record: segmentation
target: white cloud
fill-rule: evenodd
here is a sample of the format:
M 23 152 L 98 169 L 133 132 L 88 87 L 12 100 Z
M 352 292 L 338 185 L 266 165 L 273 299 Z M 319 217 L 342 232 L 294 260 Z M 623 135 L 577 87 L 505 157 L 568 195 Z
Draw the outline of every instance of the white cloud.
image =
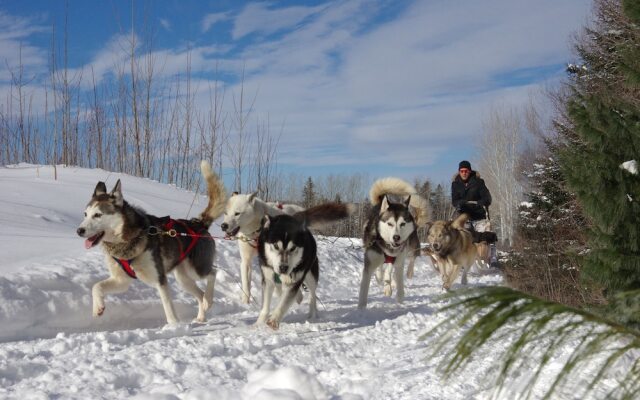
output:
M 544 0 L 536 2 L 496 0 L 482 2 L 416 1 L 398 17 L 378 27 L 368 25 L 377 11 L 376 2 L 356 1 L 336 3 L 323 9 L 276 40 L 260 42 L 248 47 L 240 57 L 246 61 L 248 76 L 245 81 L 245 93 L 259 92 L 256 105 L 256 112 L 268 112 L 272 120 L 286 120 L 282 147 L 303 146 L 311 155 L 315 149 L 329 148 L 352 155 L 343 157 L 299 157 L 298 162 L 354 162 L 356 153 L 363 157 L 362 163 L 370 162 L 372 155 L 401 145 L 403 150 L 385 158 L 391 165 L 427 164 L 436 162 L 446 153 L 472 148 L 484 115 L 492 102 L 524 102 L 535 87 L 511 82 L 507 77 L 516 70 L 562 64 L 569 59 L 571 34 L 585 22 L 589 5 L 581 0 L 554 1 Z M 256 19 L 253 24 L 237 24 L 236 36 L 263 29 Z M 266 10 L 265 6 L 255 6 L 256 10 Z
M 0 11 L 0 82 L 7 82 L 11 80 L 11 72 L 17 75 L 19 67 L 23 67 L 23 75 L 25 80 L 32 80 L 35 75 L 40 74 L 46 71 L 47 59 L 47 51 L 37 47 L 29 42 L 29 37 L 35 34 L 46 32 L 47 28 L 41 24 L 40 20 L 33 18 L 16 17 Z
M 214 25 L 219 22 L 224 21 L 229 19 L 230 17 L 229 13 L 225 12 L 226 13 L 212 13 L 205 15 L 202 21 L 201 26 L 201 32 L 204 33 L 208 31 Z
M 284 8 L 275 8 L 275 3 L 249 3 L 235 19 L 234 28 L 232 32 L 233 39 L 236 40 L 252 33 L 258 33 L 266 35 L 285 29 L 293 28 L 309 17 L 332 5 L 325 5 L 313 7 L 296 6 Z
M 437 165 L 444 158 L 456 158 L 462 151 L 469 152 L 480 129 L 483 116 L 494 102 L 520 104 L 540 82 L 525 85 L 508 79 L 516 70 L 563 65 L 572 58 L 569 45 L 572 33 L 585 23 L 589 5 L 583 0 L 540 0 L 534 3 L 523 0 L 497 0 L 454 2 L 441 0 L 405 2 L 354 0 L 331 2 L 312 7 L 301 6 L 277 8 L 277 3 L 250 3 L 235 16 L 230 12 L 208 14 L 201 21 L 203 33 L 222 21 L 232 20 L 231 43 L 212 42 L 204 35 L 191 44 L 173 48 L 161 48 L 153 53 L 159 79 L 185 73 L 188 58 L 194 75 L 193 84 L 198 90 L 196 100 L 203 110 L 209 109 L 208 80 L 217 68 L 223 75 L 239 77 L 245 69 L 244 96 L 256 97 L 254 116 L 268 115 L 274 130 L 283 125 L 280 162 L 301 165 L 363 165 L 382 159 L 390 167 L 418 168 Z M 84 75 L 91 66 L 99 80 L 127 61 L 129 35 L 115 35 L 84 68 Z M 2 22 L 6 15 L 0 14 L 0 49 L 0 54 L 15 54 L 16 37 L 23 38 L 36 32 L 28 21 Z M 46 51 L 23 47 L 23 56 L 33 65 L 46 65 Z M 233 110 L 232 97 L 240 91 L 237 83 L 226 87 L 226 109 Z M 169 21 L 159 20 L 166 29 Z M 403 7 L 398 16 L 392 13 Z
M 171 31 L 172 25 L 171 27 L 171 23 L 168 19 L 162 18 L 160 18 L 159 21 L 160 25 L 166 30 L 169 31 Z

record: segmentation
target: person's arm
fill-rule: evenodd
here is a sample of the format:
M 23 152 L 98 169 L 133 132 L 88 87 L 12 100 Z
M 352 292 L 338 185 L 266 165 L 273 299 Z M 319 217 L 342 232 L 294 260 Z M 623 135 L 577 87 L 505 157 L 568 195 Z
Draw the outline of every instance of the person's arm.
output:
M 451 187 L 451 198 L 453 207 L 457 209 L 460 209 L 466 202 L 467 201 L 462 198 L 462 194 L 457 191 L 455 187 L 456 186 L 455 182 L 452 182 Z
M 489 191 L 484 182 L 485 181 L 481 181 L 481 185 L 479 191 L 480 198 L 477 202 L 479 206 L 484 207 L 488 207 L 491 205 L 492 199 L 491 195 Z

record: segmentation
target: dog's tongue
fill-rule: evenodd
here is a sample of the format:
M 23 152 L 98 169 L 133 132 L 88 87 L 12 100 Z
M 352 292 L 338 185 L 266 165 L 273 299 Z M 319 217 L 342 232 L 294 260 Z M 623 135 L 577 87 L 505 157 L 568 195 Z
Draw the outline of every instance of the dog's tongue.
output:
M 84 243 L 85 244 L 85 248 L 88 249 L 92 248 L 95 244 L 96 240 L 98 239 L 100 235 L 98 234 L 86 239 Z

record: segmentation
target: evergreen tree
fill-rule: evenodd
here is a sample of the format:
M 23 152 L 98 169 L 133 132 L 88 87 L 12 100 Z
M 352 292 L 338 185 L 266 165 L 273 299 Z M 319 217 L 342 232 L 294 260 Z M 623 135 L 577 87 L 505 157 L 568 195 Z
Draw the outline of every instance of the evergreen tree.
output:
M 618 292 L 640 289 L 640 176 L 620 167 L 623 162 L 637 159 L 640 154 L 640 13 L 637 1 L 623 1 L 601 0 L 597 9 L 595 26 L 587 31 L 576 47 L 584 65 L 573 73 L 569 86 L 571 91 L 566 106 L 569 127 L 561 133 L 564 144 L 558 153 L 561 169 L 569 186 L 576 194 L 586 214 L 591 219 L 590 243 L 591 251 L 586 255 L 583 270 L 584 274 L 605 286 L 608 298 L 613 302 Z M 625 321 L 640 324 L 640 314 L 624 316 Z M 612 302 L 616 312 L 624 312 L 625 305 Z
M 456 299 L 444 309 L 457 308 L 456 316 L 445 320 L 430 333 L 436 337 L 434 355 L 448 348 L 452 355 L 444 359 L 444 372 L 451 377 L 465 367 L 477 350 L 493 340 L 506 343 L 501 354 L 493 355 L 500 361 L 498 377 L 493 387 L 498 391 L 512 382 L 522 387 L 523 397 L 529 398 L 535 385 L 544 386 L 544 399 L 553 398 L 564 385 L 571 397 L 583 398 L 600 386 L 598 397 L 605 398 L 636 399 L 640 390 L 640 332 L 636 329 L 640 324 L 640 177 L 634 169 L 621 168 L 622 163 L 637 159 L 640 152 L 640 2 L 636 0 L 595 0 L 595 21 L 578 42 L 577 49 L 584 64 L 567 68 L 573 75 L 568 85 L 569 91 L 556 126 L 559 135 L 551 153 L 557 157 L 561 177 L 575 196 L 588 221 L 589 250 L 585 256 L 583 272 L 606 287 L 613 312 L 592 312 L 547 301 L 504 287 L 477 289 L 447 295 Z M 553 382 L 539 382 L 541 372 L 554 357 L 566 360 Z M 591 370 L 588 380 L 576 385 L 579 379 L 585 379 L 585 370 Z M 545 199 L 541 197 L 540 211 L 545 212 Z M 614 379 L 614 385 L 602 384 L 608 379 Z M 566 348 L 572 349 L 567 359 Z
M 579 256 L 586 251 L 585 227 L 587 222 L 574 195 L 566 190 L 564 179 L 556 159 L 548 155 L 537 157 L 524 172 L 525 187 L 531 188 L 525 195 L 525 200 L 519 207 L 519 218 L 516 227 L 516 239 L 505 267 L 505 276 L 510 286 L 529 294 L 553 301 L 573 306 L 583 306 L 602 302 L 599 288 L 592 285 L 580 284 Z M 553 146 L 548 141 L 547 146 Z
M 302 201 L 302 207 L 307 208 L 314 206 L 316 203 L 316 198 L 317 196 L 315 190 L 315 186 L 313 182 L 311 177 L 308 178 L 303 188 Z
M 446 220 L 451 218 L 452 207 L 450 204 L 450 198 L 442 184 L 438 184 L 435 189 L 430 195 L 429 197 L 432 213 L 432 220 Z
M 519 208 L 519 216 L 518 233 L 519 239 L 526 243 L 541 242 L 546 242 L 555 249 L 555 253 L 578 252 L 585 250 L 583 232 L 587 223 L 574 195 L 566 190 L 566 185 L 557 160 L 552 156 L 539 157 L 531 167 L 531 170 L 525 172 L 530 190 L 525 195 L 526 200 Z

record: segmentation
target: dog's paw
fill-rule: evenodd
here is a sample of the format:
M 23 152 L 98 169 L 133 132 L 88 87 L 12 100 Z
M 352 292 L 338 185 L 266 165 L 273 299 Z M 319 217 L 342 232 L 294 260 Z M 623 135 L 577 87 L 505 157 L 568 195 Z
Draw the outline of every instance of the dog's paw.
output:
M 193 322 L 198 323 L 202 323 L 206 322 L 206 316 L 204 310 L 200 311 L 197 316 L 193 321 Z
M 278 321 L 274 319 L 269 319 L 266 324 L 271 328 L 274 330 L 278 330 L 279 328 L 279 321 Z
M 384 295 L 387 297 L 391 297 L 392 295 L 392 287 L 390 283 L 385 283 L 384 288 Z
M 105 310 L 105 306 L 103 305 L 99 306 L 94 306 L 93 312 L 93 316 L 95 317 L 99 317 L 102 316 Z
M 243 304 L 250 304 L 250 300 L 249 296 L 245 295 L 243 295 L 241 300 Z

